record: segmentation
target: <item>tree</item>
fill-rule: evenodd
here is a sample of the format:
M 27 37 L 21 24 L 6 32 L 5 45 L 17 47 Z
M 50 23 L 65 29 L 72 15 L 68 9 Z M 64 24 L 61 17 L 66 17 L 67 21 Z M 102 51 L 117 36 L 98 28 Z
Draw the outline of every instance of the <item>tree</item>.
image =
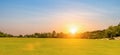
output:
M 110 26 L 107 30 L 106 28 L 106 32 L 105 32 L 108 38 L 113 38 L 114 34 L 114 30 L 113 26 Z
M 55 38 L 56 38 L 56 31 L 53 31 L 52 33 L 52 37 Z
M 65 36 L 63 32 L 59 32 L 61 33 L 57 33 L 57 38 L 64 38 L 64 36 Z
M 25 37 L 22 35 L 17 36 L 20 38 Z
M 34 33 L 34 35 L 33 33 L 34 37 L 39 38 L 40 37 L 40 33 Z

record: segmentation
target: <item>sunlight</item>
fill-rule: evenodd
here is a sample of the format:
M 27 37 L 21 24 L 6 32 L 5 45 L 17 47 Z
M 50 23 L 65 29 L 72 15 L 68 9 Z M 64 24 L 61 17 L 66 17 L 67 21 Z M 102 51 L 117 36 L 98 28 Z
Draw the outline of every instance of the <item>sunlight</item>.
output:
M 75 26 L 74 26 L 70 27 L 69 33 L 70 32 L 72 34 L 76 34 L 78 30 L 79 29 Z

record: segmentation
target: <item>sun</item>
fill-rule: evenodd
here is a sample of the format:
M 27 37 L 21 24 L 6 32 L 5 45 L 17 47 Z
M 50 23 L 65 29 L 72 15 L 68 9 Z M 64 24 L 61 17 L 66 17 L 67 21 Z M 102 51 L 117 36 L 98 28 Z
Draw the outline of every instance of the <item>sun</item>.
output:
M 78 30 L 79 29 L 75 26 L 69 28 L 71 29 L 69 30 L 71 34 L 76 34 Z

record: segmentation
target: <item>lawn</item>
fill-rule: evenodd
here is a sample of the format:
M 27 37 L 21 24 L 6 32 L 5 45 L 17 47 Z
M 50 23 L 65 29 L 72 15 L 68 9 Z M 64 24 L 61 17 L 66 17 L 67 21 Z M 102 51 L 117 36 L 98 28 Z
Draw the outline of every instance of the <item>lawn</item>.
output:
M 44 39 L 40 38 L 42 39 L 37 38 L 39 39 L 35 38 L 0 38 L 0 55 L 120 55 L 120 41 L 118 40 L 97 40 L 87 39 L 89 40 L 85 39 L 60 39 L 58 38 L 59 39 L 50 38 L 52 39 L 46 38 Z

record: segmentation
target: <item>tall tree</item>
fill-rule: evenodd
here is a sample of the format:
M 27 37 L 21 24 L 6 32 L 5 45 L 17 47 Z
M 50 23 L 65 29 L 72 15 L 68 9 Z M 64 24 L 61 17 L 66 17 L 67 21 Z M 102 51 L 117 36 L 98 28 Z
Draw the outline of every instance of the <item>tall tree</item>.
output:
M 52 37 L 55 38 L 56 38 L 56 34 L 57 36 L 55 29 L 52 33 Z

